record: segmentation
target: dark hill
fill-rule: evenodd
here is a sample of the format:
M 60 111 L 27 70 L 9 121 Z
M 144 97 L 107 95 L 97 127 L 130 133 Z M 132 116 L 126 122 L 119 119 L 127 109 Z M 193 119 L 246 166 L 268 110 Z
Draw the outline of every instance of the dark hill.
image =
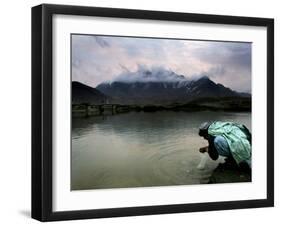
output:
M 76 81 L 73 81 L 72 84 L 72 104 L 79 104 L 83 103 L 92 104 L 101 104 L 106 103 L 107 99 L 108 99 L 106 95 L 103 94 L 103 93 L 96 89 L 81 83 Z

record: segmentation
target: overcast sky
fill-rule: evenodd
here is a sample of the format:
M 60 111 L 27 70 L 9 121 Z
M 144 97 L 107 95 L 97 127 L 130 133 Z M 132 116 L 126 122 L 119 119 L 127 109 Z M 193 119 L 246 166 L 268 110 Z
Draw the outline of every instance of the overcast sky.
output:
M 222 42 L 204 41 L 182 40 L 159 39 L 121 37 L 105 36 L 83 35 L 72 35 L 72 80 L 81 82 L 94 87 L 105 81 L 112 81 L 122 74 L 139 70 L 139 68 L 163 68 L 184 76 L 187 78 L 196 78 L 205 75 L 214 81 L 238 91 L 251 92 L 251 43 Z

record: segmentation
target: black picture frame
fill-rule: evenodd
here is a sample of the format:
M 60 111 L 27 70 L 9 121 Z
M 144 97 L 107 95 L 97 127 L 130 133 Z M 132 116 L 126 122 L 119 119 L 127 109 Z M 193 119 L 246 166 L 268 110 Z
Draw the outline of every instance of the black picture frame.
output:
M 74 6 L 43 4 L 32 8 L 32 218 L 42 221 L 71 220 L 75 219 L 98 218 L 173 213 L 203 211 L 237 209 L 247 208 L 268 207 L 274 206 L 274 20 L 266 18 L 240 17 L 234 16 L 211 15 L 169 12 L 137 10 L 127 9 Z M 267 27 L 267 140 L 267 199 L 232 201 L 183 204 L 172 204 L 168 205 L 102 209 L 65 211 L 61 212 L 54 212 L 52 209 L 53 196 L 52 195 L 52 123 L 52 85 L 52 19 L 54 14 L 73 15 L 135 19 L 190 22 L 235 25 L 242 25 L 263 27 Z

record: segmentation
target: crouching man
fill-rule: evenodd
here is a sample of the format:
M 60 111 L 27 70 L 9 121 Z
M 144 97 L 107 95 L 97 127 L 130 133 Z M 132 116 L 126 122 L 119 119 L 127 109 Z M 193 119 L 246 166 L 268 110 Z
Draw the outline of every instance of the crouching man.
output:
M 199 135 L 208 141 L 209 145 L 201 148 L 198 150 L 202 153 L 207 152 L 212 160 L 217 160 L 219 156 L 226 157 L 226 161 L 231 163 L 243 169 L 251 169 L 251 134 L 246 126 L 236 123 L 230 122 L 226 122 L 216 121 L 214 122 L 205 122 L 200 125 L 199 130 Z

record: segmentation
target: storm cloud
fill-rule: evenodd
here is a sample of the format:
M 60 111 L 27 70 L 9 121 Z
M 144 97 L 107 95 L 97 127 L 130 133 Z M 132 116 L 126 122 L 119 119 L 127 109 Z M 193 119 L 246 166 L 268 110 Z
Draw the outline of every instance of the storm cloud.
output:
M 103 82 L 108 81 L 114 81 L 117 79 L 125 79 L 125 75 L 135 75 L 137 70 L 166 70 L 166 73 L 174 73 L 185 76 L 188 80 L 203 76 L 208 76 L 215 82 L 220 83 L 237 91 L 247 92 L 251 92 L 251 43 L 231 42 L 204 41 L 144 38 L 85 35 L 72 35 L 72 81 L 79 81 L 94 87 Z M 164 72 L 161 78 L 168 78 Z M 139 78 L 133 77 L 129 79 L 135 80 Z

